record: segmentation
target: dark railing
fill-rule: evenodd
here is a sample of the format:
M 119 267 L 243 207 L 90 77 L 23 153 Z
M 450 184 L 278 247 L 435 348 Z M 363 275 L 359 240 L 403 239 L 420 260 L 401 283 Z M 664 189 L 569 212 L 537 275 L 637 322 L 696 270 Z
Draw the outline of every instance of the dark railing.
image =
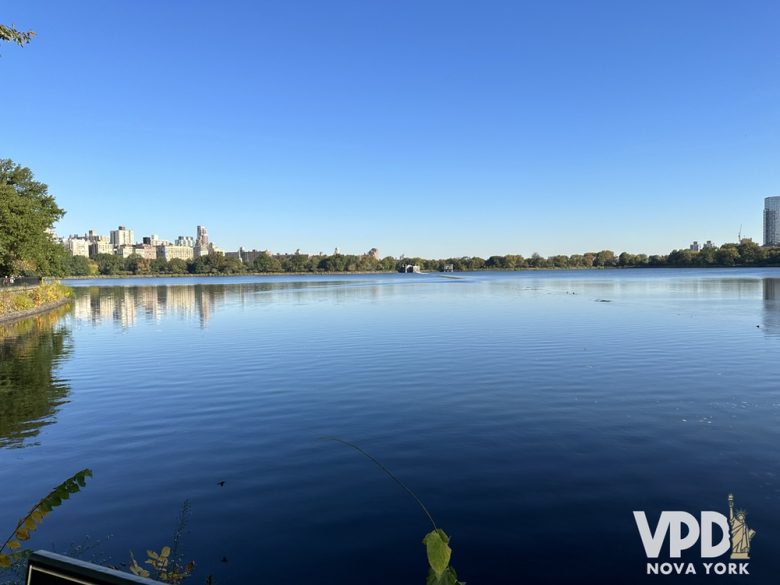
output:
M 41 283 L 41 277 L 0 277 L 0 288 L 19 287 L 25 287 L 36 286 Z

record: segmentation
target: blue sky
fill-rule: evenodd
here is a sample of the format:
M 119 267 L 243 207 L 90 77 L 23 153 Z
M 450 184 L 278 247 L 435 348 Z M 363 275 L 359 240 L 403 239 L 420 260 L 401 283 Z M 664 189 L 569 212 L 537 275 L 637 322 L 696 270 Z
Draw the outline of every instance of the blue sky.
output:
M 537 252 L 546 255 L 606 249 L 660 254 L 697 240 L 735 241 L 739 229 L 760 242 L 763 197 L 780 193 L 780 3 L 677 0 L 646 2 L 587 0 L 520 2 L 436 0 L 265 2 L 53 1 L 19 0 L 0 3 L 0 22 L 39 33 L 28 47 L 0 46 L 1 103 L 0 155 L 30 167 L 68 213 L 58 226 L 59 233 L 107 232 L 121 222 L 140 236 L 155 232 L 168 240 L 206 224 L 212 240 L 226 249 L 267 248 L 276 251 L 364 251 L 377 246 L 383 254 L 437 257 Z

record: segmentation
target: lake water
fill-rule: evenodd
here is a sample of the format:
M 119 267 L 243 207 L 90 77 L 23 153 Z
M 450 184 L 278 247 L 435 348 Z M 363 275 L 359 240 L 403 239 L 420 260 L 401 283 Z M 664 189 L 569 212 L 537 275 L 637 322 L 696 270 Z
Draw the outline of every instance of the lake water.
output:
M 186 557 L 198 563 L 193 585 L 212 573 L 215 583 L 424 584 L 427 566 L 421 540 L 431 525 L 408 494 L 359 453 L 324 436 L 353 441 L 383 463 L 415 491 L 452 539 L 452 564 L 470 585 L 533 583 L 620 583 L 677 581 L 669 577 L 644 577 L 646 559 L 631 511 L 645 510 L 653 526 L 661 510 L 726 510 L 730 492 L 755 530 L 749 575 L 731 581 L 777 584 L 780 540 L 780 270 L 657 270 L 77 281 L 73 309 L 1 329 L 0 356 L 0 537 L 49 489 L 84 466 L 95 471 L 86 488 L 45 519 L 32 545 L 67 552 L 71 546 L 101 541 L 83 557 L 119 564 L 170 543 L 183 500 L 191 501 L 191 516 L 183 541 Z M 683 559 L 699 562 L 697 547 Z

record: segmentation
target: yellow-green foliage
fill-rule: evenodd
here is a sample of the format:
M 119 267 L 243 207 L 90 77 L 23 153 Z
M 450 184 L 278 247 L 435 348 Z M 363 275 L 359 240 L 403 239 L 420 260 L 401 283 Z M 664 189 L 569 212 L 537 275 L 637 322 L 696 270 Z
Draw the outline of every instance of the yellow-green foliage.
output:
M 10 535 L 0 547 L 0 568 L 5 569 L 11 566 L 13 562 L 17 561 L 28 555 L 29 551 L 22 550 L 22 542 L 27 541 L 32 533 L 49 513 L 72 495 L 78 493 L 86 484 L 86 479 L 93 476 L 90 469 L 83 469 L 52 490 L 49 494 L 38 502 L 17 524 Z
M 16 291 L 10 290 L 0 291 L 0 316 L 16 312 L 20 312 L 40 307 L 44 305 L 72 297 L 72 290 L 58 282 L 43 285 L 34 288 Z
M 147 550 L 148 559 L 144 562 L 150 566 L 155 575 L 155 579 L 167 583 L 178 585 L 189 576 L 194 568 L 194 562 L 191 561 L 182 567 L 177 560 L 171 558 L 171 548 L 168 546 L 164 546 L 159 553 L 152 550 Z M 139 565 L 131 552 L 131 560 L 130 569 L 133 574 L 143 577 L 148 578 L 152 575 L 151 571 L 146 569 Z

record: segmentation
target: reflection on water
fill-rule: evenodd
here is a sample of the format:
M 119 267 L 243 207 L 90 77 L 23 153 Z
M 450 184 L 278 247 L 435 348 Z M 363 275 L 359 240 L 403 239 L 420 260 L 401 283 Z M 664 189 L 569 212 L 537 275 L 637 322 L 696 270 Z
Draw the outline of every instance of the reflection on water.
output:
M 199 286 L 137 287 L 90 287 L 86 289 L 78 289 L 74 302 L 74 316 L 78 319 L 98 323 L 108 320 L 112 320 L 124 328 L 134 327 L 139 317 L 152 320 L 160 318 L 162 314 L 167 312 L 179 315 L 189 321 L 196 315 L 201 327 L 205 327 L 217 305 L 225 300 L 225 286 Z
M 780 270 L 656 270 L 390 275 L 78 281 L 73 315 L 33 343 L 19 333 L 16 350 L 3 349 L 4 376 L 21 377 L 20 355 L 51 355 L 59 331 L 61 347 L 73 347 L 66 359 L 51 358 L 38 379 L 29 372 L 25 388 L 33 394 L 68 380 L 67 403 L 33 449 L 0 449 L 0 467 L 9 479 L 0 503 L 0 525 L 11 524 L 33 493 L 45 493 L 54 481 L 87 466 L 95 470 L 95 488 L 46 523 L 46 542 L 69 543 L 88 534 L 113 536 L 105 551 L 117 562 L 146 546 L 162 546 L 184 498 L 194 503 L 186 554 L 198 563 L 192 582 L 203 583 L 210 573 L 218 583 L 253 583 L 259 574 L 272 583 L 324 582 L 357 585 L 370 573 L 372 585 L 421 582 L 426 564 L 420 540 L 429 527 L 413 501 L 363 458 L 320 437 L 337 436 L 358 443 L 415 490 L 455 540 L 456 567 L 472 583 L 652 583 L 631 511 L 640 509 L 657 518 L 661 510 L 723 510 L 729 492 L 748 508 L 757 533 L 750 583 L 775 583 L 780 570 L 773 535 L 780 534 L 780 360 Z M 54 406 L 16 419 L 51 421 Z M 309 543 L 306 563 L 300 563 L 301 533 Z
M 97 323 L 112 320 L 123 328 L 135 327 L 139 319 L 158 320 L 165 314 L 176 315 L 188 321 L 196 316 L 201 327 L 205 329 L 215 311 L 229 303 L 241 307 L 254 304 L 266 304 L 281 300 L 304 303 L 321 301 L 323 289 L 327 289 L 329 300 L 337 302 L 359 299 L 377 299 L 387 288 L 380 281 L 345 281 L 255 282 L 251 283 L 154 286 L 101 286 L 77 287 L 74 302 L 74 315 L 77 319 Z
M 773 335 L 780 335 L 780 279 L 776 278 L 765 278 L 763 281 L 763 293 L 764 303 L 763 326 L 766 333 Z
M 59 406 L 66 402 L 69 391 L 67 383 L 56 376 L 54 369 L 69 352 L 70 333 L 66 327 L 57 323 L 69 310 L 67 306 L 48 313 L 0 327 L 0 448 L 30 446 L 30 439 L 36 437 L 42 427 L 52 423 Z

